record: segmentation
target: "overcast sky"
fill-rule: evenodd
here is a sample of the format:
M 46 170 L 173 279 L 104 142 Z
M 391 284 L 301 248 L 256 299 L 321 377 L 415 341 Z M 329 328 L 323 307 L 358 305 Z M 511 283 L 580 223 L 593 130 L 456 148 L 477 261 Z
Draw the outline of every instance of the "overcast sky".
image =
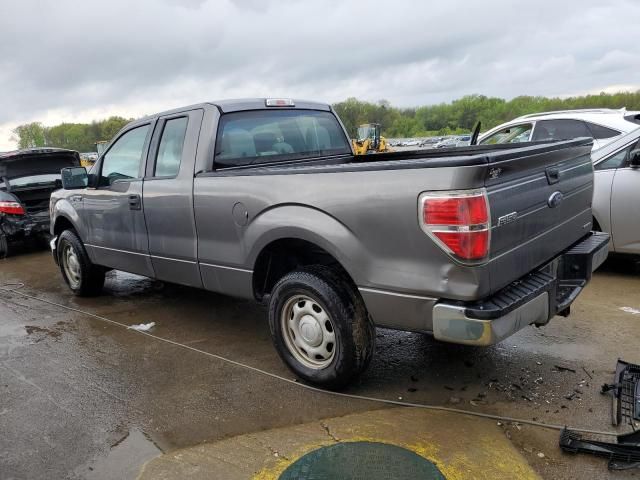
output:
M 10 130 L 20 123 L 40 121 L 49 126 L 64 121 L 84 122 L 116 114 L 134 117 L 200 101 L 251 96 L 284 96 L 335 102 L 351 96 L 370 101 L 385 99 L 398 106 L 414 106 L 449 101 L 466 94 L 477 93 L 508 98 L 523 94 L 557 96 L 640 88 L 640 53 L 635 41 L 640 23 L 640 0 L 541 0 L 530 2 L 499 0 L 470 1 L 286 0 L 50 0 L 2 0 L 0 7 L 0 151 L 14 148 Z

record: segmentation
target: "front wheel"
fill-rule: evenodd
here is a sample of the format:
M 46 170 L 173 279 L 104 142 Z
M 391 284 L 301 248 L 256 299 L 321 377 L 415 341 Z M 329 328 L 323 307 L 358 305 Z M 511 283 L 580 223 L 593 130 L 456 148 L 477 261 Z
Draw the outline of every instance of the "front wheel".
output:
M 311 383 L 331 389 L 340 388 L 365 370 L 371 359 L 375 345 L 375 329 L 369 318 L 363 302 L 355 288 L 341 275 L 332 269 L 322 266 L 312 266 L 285 275 L 275 286 L 270 299 L 269 320 L 272 337 L 278 353 L 289 368 L 301 378 Z
M 82 242 L 75 232 L 67 230 L 60 235 L 57 246 L 58 254 L 58 262 L 63 278 L 73 293 L 79 296 L 94 296 L 99 294 L 103 287 L 105 279 L 105 270 L 101 267 L 94 265 L 90 260 Z

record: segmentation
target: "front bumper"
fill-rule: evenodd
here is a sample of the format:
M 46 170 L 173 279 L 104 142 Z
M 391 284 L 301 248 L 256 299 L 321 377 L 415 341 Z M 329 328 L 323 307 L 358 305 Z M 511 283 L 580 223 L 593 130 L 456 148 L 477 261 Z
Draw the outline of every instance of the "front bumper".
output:
M 606 260 L 608 253 L 609 234 L 593 232 L 543 267 L 512 283 L 491 297 L 473 302 L 440 301 L 433 308 L 433 334 L 436 339 L 453 343 L 485 346 L 497 343 L 530 324 L 544 325 L 555 315 L 568 315 L 570 306 L 591 278 L 593 272 Z

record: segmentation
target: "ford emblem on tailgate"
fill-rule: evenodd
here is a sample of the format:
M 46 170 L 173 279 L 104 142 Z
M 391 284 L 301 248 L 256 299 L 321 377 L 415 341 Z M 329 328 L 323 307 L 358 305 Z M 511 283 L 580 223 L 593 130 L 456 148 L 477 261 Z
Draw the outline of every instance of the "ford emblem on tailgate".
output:
M 564 198 L 562 193 L 558 191 L 555 191 L 549 198 L 547 202 L 550 208 L 554 208 L 561 204 Z

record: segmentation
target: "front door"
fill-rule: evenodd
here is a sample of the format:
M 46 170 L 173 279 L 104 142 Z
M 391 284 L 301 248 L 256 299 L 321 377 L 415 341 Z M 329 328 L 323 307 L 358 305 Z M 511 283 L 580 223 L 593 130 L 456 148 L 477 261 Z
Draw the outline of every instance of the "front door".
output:
M 616 170 L 611 191 L 611 211 L 613 240 L 616 252 L 636 254 L 640 253 L 640 168 L 634 168 L 627 166 Z
M 133 127 L 119 136 L 103 156 L 97 168 L 97 186 L 86 191 L 84 199 L 84 212 L 89 227 L 87 249 L 94 263 L 121 270 L 148 276 L 155 276 L 148 250 L 148 238 L 143 211 L 142 193 L 144 164 L 153 125 L 149 123 Z

